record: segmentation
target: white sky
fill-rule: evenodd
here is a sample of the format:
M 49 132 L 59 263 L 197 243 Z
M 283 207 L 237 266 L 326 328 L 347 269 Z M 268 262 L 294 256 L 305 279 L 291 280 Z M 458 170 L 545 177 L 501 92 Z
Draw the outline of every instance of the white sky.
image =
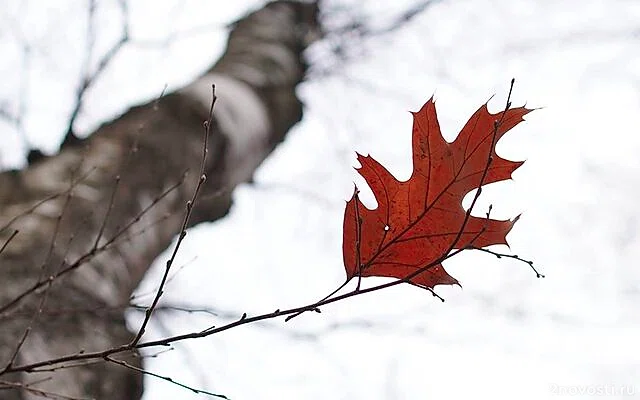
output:
M 520 399 L 586 398 L 630 398 L 640 396 L 640 327 L 639 202 L 640 198 L 640 1 L 445 0 L 434 6 L 403 29 L 365 42 L 360 56 L 330 77 L 310 81 L 299 89 L 307 107 L 304 120 L 257 173 L 257 185 L 238 188 L 232 213 L 225 220 L 193 229 L 182 247 L 177 265 L 185 265 L 169 285 L 167 302 L 209 307 L 235 315 L 260 313 L 318 300 L 344 280 L 341 251 L 342 213 L 354 181 L 368 194 L 353 169 L 356 151 L 374 156 L 402 179 L 410 176 L 410 110 L 416 111 L 434 92 L 442 130 L 450 140 L 476 108 L 495 94 L 489 105 L 494 112 L 503 106 L 510 78 L 516 77 L 514 104 L 541 107 L 503 139 L 497 150 L 506 158 L 528 161 L 515 173 L 513 182 L 496 184 L 484 191 L 479 211 L 491 204 L 496 217 L 507 218 L 524 213 L 508 238 L 514 253 L 533 260 L 548 278 L 540 280 L 523 264 L 479 254 L 460 255 L 444 266 L 464 287 L 436 289 L 447 301 L 443 304 L 424 292 L 407 285 L 341 302 L 288 322 L 273 320 L 180 345 L 147 362 L 148 369 L 191 385 L 225 394 L 233 399 L 457 399 L 469 398 Z M 132 29 L 136 39 L 153 41 L 193 27 L 204 27 L 166 45 L 128 46 L 90 93 L 76 128 L 85 131 L 131 104 L 189 81 L 220 55 L 225 38 L 224 24 L 258 1 L 229 6 L 226 1 L 131 1 Z M 47 10 L 39 2 L 11 0 L 0 12 L 1 73 L 12 78 L 0 84 L 0 104 L 10 99 L 9 108 L 18 110 L 20 87 L 26 87 L 24 131 L 28 142 L 54 152 L 64 127 L 84 49 L 81 1 L 66 0 Z M 150 337 L 202 329 L 223 319 L 190 315 L 165 316 Z M 99 54 L 117 37 L 120 18 L 112 1 L 101 1 L 98 16 L 102 28 L 95 44 Z M 0 152 L 4 165 L 20 165 L 21 140 L 8 125 L 0 123 Z M 145 399 L 202 398 L 165 382 L 147 378 Z M 394 11 L 385 1 L 368 2 L 363 9 L 382 25 Z M 154 287 L 166 256 L 162 256 L 141 291 Z M 28 58 L 21 57 L 20 40 L 32 45 Z M 333 0 L 331 4 L 358 5 L 354 2 Z

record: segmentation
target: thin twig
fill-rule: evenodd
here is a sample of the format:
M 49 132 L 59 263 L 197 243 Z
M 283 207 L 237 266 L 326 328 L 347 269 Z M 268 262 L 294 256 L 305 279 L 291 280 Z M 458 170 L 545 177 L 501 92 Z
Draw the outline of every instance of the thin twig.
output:
M 211 126 L 213 122 L 213 111 L 216 100 L 215 89 L 215 84 L 212 87 L 212 100 L 208 119 L 204 125 L 204 136 L 203 153 L 201 161 L 200 173 L 197 185 L 190 200 L 186 204 L 186 210 L 182 225 L 177 242 L 169 259 L 166 263 L 165 270 L 154 299 L 150 307 L 146 310 L 144 319 L 134 339 L 132 340 L 131 345 L 135 346 L 140 340 L 144 334 L 146 327 L 150 320 L 154 310 L 163 294 L 165 284 L 168 278 L 172 266 L 178 251 L 186 235 L 186 230 L 191 217 L 194 205 L 200 191 L 206 180 L 206 166 L 208 150 L 208 139 L 211 132 Z
M 465 247 L 471 250 L 476 250 L 490 254 L 498 258 L 498 259 L 505 258 L 510 258 L 524 263 L 528 265 L 536 274 L 538 278 L 545 278 L 545 275 L 540 273 L 534 266 L 534 262 L 530 260 L 523 259 L 517 255 L 497 252 L 489 249 L 472 246 Z
M 197 394 L 205 394 L 214 397 L 226 399 L 230 399 L 227 396 L 211 392 L 201 389 L 197 389 L 177 381 L 171 377 L 160 375 L 138 367 L 132 365 L 124 361 L 116 359 L 106 355 L 105 360 L 116 364 L 132 370 L 142 374 L 152 376 L 166 381 L 183 388 L 191 391 Z
M 474 208 L 482 192 L 484 183 L 492 162 L 493 162 L 493 158 L 492 154 L 494 150 L 497 140 L 498 129 L 503 123 L 505 116 L 511 105 L 511 96 L 515 82 L 515 78 L 512 78 L 505 106 L 499 120 L 495 121 L 491 137 L 491 142 L 486 163 L 471 204 L 466 213 L 462 224 L 455 238 L 451 243 L 446 252 L 447 253 L 454 249 L 458 243 L 464 232 L 464 230 Z
M 0 249 L 0 254 L 5 250 L 8 245 L 15 237 L 18 233 L 19 232 L 16 228 L 7 239 Z
M 42 380 L 26 384 L 21 382 L 17 382 L 2 380 L 0 380 L 0 391 L 7 389 L 19 389 L 27 391 L 38 397 L 49 399 L 60 400 L 89 400 L 84 397 L 75 397 L 63 395 L 56 393 L 39 389 L 32 387 L 34 385 L 50 379 L 50 378 Z

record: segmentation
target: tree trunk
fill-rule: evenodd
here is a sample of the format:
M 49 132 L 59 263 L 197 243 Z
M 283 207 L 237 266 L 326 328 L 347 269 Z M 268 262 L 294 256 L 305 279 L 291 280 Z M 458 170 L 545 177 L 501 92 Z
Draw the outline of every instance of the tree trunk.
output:
M 189 225 L 224 217 L 231 204 L 231 191 L 240 183 L 246 181 L 302 115 L 302 106 L 294 91 L 305 75 L 305 65 L 301 53 L 317 34 L 317 6 L 289 1 L 276 1 L 238 21 L 232 29 L 225 54 L 208 73 L 186 87 L 150 103 L 134 107 L 81 142 L 66 142 L 56 156 L 41 159 L 22 170 L 0 173 L 0 371 L 0 399 L 32 399 L 48 393 L 76 398 L 139 399 L 142 393 L 142 374 L 103 359 L 66 368 L 57 365 L 49 371 L 16 371 L 20 366 L 76 353 L 106 350 L 131 342 L 135 335 L 125 326 L 124 311 L 132 293 L 155 258 L 166 249 L 180 229 L 185 213 L 185 206 L 197 185 L 203 149 L 203 123 L 208 117 L 214 83 L 217 97 L 206 165 L 207 180 L 196 203 Z M 137 368 L 142 364 L 135 351 L 115 357 Z

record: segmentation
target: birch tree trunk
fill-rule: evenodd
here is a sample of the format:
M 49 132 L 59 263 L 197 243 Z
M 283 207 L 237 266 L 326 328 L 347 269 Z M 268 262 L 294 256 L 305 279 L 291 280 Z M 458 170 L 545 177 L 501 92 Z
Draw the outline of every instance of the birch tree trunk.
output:
M 40 372 L 15 370 L 24 365 L 81 352 L 99 351 L 130 343 L 134 336 L 125 325 L 124 313 L 130 297 L 154 259 L 171 243 L 183 222 L 185 206 L 197 185 L 203 148 L 203 123 L 208 117 L 214 83 L 217 97 L 206 165 L 207 179 L 191 218 L 190 225 L 223 217 L 231 206 L 231 193 L 235 186 L 250 179 L 254 171 L 302 116 L 302 106 L 294 90 L 304 77 L 305 69 L 302 52 L 317 32 L 317 6 L 278 0 L 236 22 L 232 29 L 225 54 L 204 76 L 182 89 L 146 104 L 135 107 L 101 127 L 86 140 L 64 144 L 57 155 L 42 159 L 22 170 L 0 173 L 0 375 L 0 399 L 37 399 L 48 393 L 79 398 L 116 399 L 140 399 L 142 392 L 142 374 L 104 360 Z M 139 356 L 133 352 L 116 357 L 137 368 L 142 366 Z

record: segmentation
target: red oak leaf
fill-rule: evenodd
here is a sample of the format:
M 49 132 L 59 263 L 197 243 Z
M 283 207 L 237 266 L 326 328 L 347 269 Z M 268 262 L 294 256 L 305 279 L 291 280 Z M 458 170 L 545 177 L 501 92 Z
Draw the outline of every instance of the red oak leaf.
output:
M 442 266 L 441 262 L 452 250 L 470 247 L 480 248 L 496 244 L 507 244 L 506 236 L 518 218 L 502 221 L 468 215 L 462 206 L 462 199 L 466 194 L 482 185 L 509 179 L 513 171 L 524 163 L 501 159 L 495 152 L 495 143 L 508 131 L 519 123 L 530 110 L 522 107 L 491 114 L 485 104 L 475 112 L 452 143 L 446 142 L 441 134 L 433 97 L 417 113 L 413 113 L 413 173 L 406 182 L 398 181 L 387 169 L 371 157 L 358 154 L 357 158 L 362 167 L 356 169 L 371 187 L 379 206 L 371 211 L 360 202 L 357 187 L 353 196 L 346 204 L 343 229 L 343 255 L 348 280 L 357 277 L 378 276 L 405 279 L 414 274 L 407 282 L 428 289 L 440 284 L 459 284 Z

